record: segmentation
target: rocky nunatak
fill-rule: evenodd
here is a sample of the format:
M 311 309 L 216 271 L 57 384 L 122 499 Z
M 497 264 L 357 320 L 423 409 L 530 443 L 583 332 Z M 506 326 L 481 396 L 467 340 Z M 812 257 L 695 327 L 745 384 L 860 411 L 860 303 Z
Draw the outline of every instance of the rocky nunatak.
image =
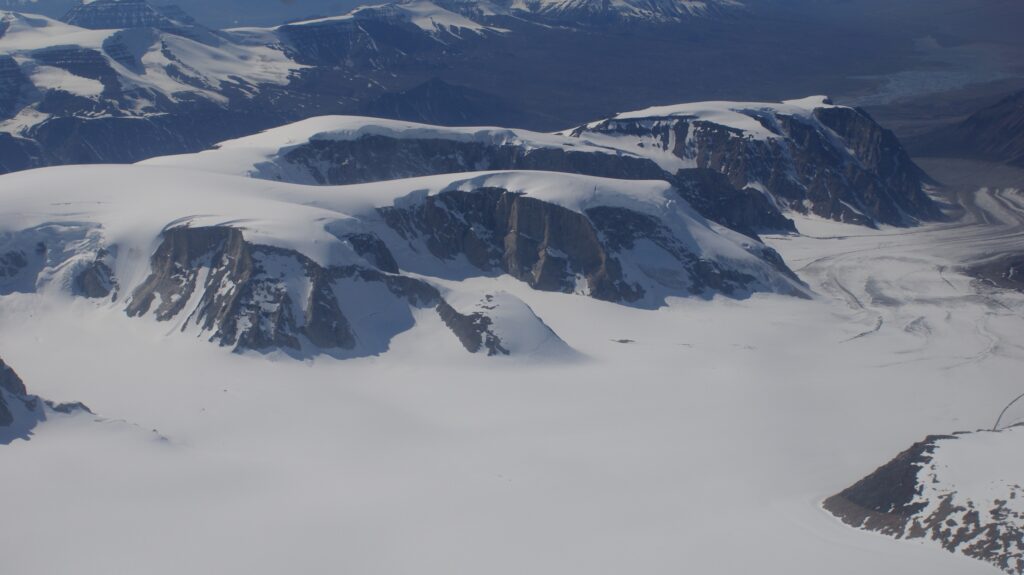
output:
M 0 358 L 0 445 L 9 443 L 15 439 L 28 437 L 35 426 L 54 414 L 92 413 L 87 407 L 80 403 L 67 403 L 59 404 L 44 400 L 34 395 L 29 394 L 24 382 L 12 368 Z
M 1017 454 L 1024 439 L 1024 428 L 1015 427 L 999 432 L 981 432 L 929 437 L 911 447 L 854 485 L 824 502 L 824 508 L 852 527 L 876 532 L 900 539 L 919 539 L 933 541 L 949 551 L 991 563 L 1009 574 L 1024 574 L 1024 488 L 1021 484 Z

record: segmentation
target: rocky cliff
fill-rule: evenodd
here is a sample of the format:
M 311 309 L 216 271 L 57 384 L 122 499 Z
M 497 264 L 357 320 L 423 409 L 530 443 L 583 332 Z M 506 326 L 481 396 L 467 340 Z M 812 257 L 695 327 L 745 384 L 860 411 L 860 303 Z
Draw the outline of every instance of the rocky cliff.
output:
M 507 277 L 536 290 L 582 296 L 635 307 L 658 308 L 670 297 L 745 297 L 762 291 L 806 298 L 806 288 L 770 247 L 701 218 L 667 182 L 615 180 L 549 172 L 500 172 L 442 176 L 337 187 L 300 186 L 195 172 L 144 167 L 81 168 L 73 191 L 64 184 L 64 169 L 44 170 L 7 178 L 10 212 L 0 215 L 0 224 L 15 230 L 0 237 L 0 295 L 13 292 L 79 296 L 94 300 L 94 305 L 122 308 L 129 317 L 146 317 L 235 350 L 283 351 L 296 356 L 327 354 L 342 358 L 380 354 L 391 348 L 392 339 L 422 321 L 440 321 L 468 351 L 500 355 L 568 348 L 526 304 L 507 294 L 476 293 L 460 280 Z M 63 216 L 44 214 L 69 196 L 87 195 L 86 209 Z M 130 182 L 142 176 L 145 188 L 110 189 L 111 177 Z M 119 230 L 133 221 L 129 242 Z M 164 202 L 156 212 L 146 197 Z
M 660 149 L 692 167 L 708 169 L 724 174 L 737 189 L 754 188 L 769 194 L 779 207 L 802 213 L 810 213 L 829 219 L 865 225 L 906 225 L 942 217 L 937 207 L 925 193 L 926 174 L 914 164 L 893 133 L 876 124 L 862 109 L 835 106 L 822 97 L 776 104 L 710 102 L 661 107 L 627 113 L 566 132 L 583 140 L 634 139 L 638 147 Z

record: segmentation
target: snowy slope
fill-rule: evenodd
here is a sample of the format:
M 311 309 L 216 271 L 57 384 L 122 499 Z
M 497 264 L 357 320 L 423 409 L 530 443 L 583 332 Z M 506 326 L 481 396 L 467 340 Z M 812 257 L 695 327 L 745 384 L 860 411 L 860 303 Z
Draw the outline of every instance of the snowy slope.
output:
M 913 446 L 860 482 L 826 501 L 826 508 L 851 526 L 883 533 L 899 539 L 922 539 L 936 543 L 948 551 L 986 561 L 1011 574 L 1024 573 L 1024 490 L 1020 480 L 1022 472 L 1017 455 L 1022 439 L 1022 428 L 1014 427 L 999 432 L 991 431 L 931 437 Z
M 0 216 L 1 294 L 32 293 L 91 299 L 138 317 L 150 317 L 232 348 L 344 357 L 379 354 L 389 349 L 391 339 L 415 325 L 417 313 L 435 310 L 469 351 L 479 351 L 481 338 L 497 338 L 494 354 L 566 355 L 569 351 L 547 327 L 527 307 L 504 298 L 494 308 L 456 297 L 449 302 L 445 294 L 455 288 L 443 281 L 508 274 L 539 290 L 572 293 L 643 308 L 662 307 L 669 297 L 726 295 L 739 298 L 763 291 L 805 296 L 806 291 L 772 250 L 760 243 L 703 220 L 665 182 L 633 182 L 538 172 L 505 172 L 451 175 L 344 187 L 309 187 L 176 169 L 138 166 L 46 169 L 0 177 L 0 191 L 6 208 Z

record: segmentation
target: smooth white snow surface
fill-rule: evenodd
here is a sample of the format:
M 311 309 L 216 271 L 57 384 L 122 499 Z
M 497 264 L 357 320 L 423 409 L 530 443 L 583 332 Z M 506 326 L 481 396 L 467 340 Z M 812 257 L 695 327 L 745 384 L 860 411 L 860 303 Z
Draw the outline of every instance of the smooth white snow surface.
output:
M 32 82 L 37 88 L 62 90 L 77 95 L 89 98 L 101 96 L 104 88 L 102 83 L 96 80 L 75 75 L 63 69 L 49 66 L 38 66 L 30 77 Z
M 866 573 L 992 574 L 994 567 L 944 552 L 933 544 L 898 541 L 849 528 L 822 510 L 819 504 L 927 434 L 988 427 L 1007 400 L 1019 395 L 1024 295 L 981 291 L 953 268 L 965 257 L 1020 246 L 1024 200 L 1016 190 L 989 190 L 981 194 L 984 217 L 908 230 L 871 230 L 816 220 L 797 222 L 814 236 L 769 239 L 821 296 L 811 302 L 764 294 L 747 300 L 673 300 L 666 309 L 647 311 L 566 294 L 536 292 L 508 278 L 481 278 L 446 284 L 451 290 L 511 294 L 587 358 L 573 364 L 553 366 L 465 354 L 433 313 L 420 314 L 415 328 L 398 336 L 385 356 L 345 361 L 234 354 L 153 321 L 132 319 L 110 304 L 18 293 L 0 297 L 0 355 L 19 371 L 33 393 L 61 401 L 82 400 L 101 416 L 157 430 L 167 442 L 129 426 L 114 427 L 75 417 L 38 427 L 33 438 L 2 447 L 5 517 L 0 532 L 3 571 L 23 575 L 62 573 L 319 573 L 753 573 L 859 575 Z M 109 197 L 75 193 L 104 175 L 67 168 L 64 193 L 29 188 L 33 173 L 1 177 L 5 221 L 64 221 L 105 212 Z M 192 181 L 167 170 L 131 168 L 160 195 L 139 194 L 137 209 L 108 224 L 126 238 L 182 199 L 163 198 L 172 191 L 190 198 Z M 326 210 L 320 202 L 298 206 L 296 188 L 256 181 L 266 196 L 242 205 L 225 176 L 223 205 L 246 210 Z M 220 200 L 205 200 L 193 216 L 213 213 Z M 9 202 L 26 207 L 15 217 Z

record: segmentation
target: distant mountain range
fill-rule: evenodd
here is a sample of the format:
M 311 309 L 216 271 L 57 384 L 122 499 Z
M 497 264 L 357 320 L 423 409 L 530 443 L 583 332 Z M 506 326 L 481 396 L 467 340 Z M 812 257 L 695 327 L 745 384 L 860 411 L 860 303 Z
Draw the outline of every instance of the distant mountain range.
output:
M 961 122 L 915 138 L 912 143 L 916 152 L 922 155 L 946 156 L 977 159 L 1003 163 L 1024 168 L 1024 91 L 1011 94 L 994 104 L 976 112 Z
M 518 0 L 476 1 L 454 0 L 449 3 L 460 12 L 470 12 L 482 15 L 501 15 L 562 21 L 587 19 L 595 22 L 613 20 L 634 20 L 671 21 L 739 9 L 743 5 L 733 0 L 659 0 L 654 2 L 590 0 L 551 0 L 529 1 Z M 196 15 L 205 22 L 221 27 L 237 25 L 266 25 L 288 21 L 341 13 L 356 8 L 359 2 L 332 0 L 293 0 L 289 2 L 278 0 L 219 0 L 215 2 L 201 2 L 197 0 L 180 0 L 176 2 L 160 2 L 153 4 L 160 10 L 171 4 Z M 0 9 L 38 13 L 58 19 L 84 5 L 81 0 L 0 0 Z
M 98 0 L 68 12 L 64 22 L 11 12 L 0 16 L 0 165 L 6 172 L 52 164 L 136 161 L 155 156 L 200 150 L 220 141 L 299 119 L 341 109 L 414 121 L 464 125 L 488 119 L 527 123 L 541 118 L 502 97 L 432 79 L 411 90 L 382 93 L 381 85 L 398 72 L 474 59 L 498 41 L 523 34 L 573 34 L 532 22 L 504 28 L 507 12 L 473 13 L 481 4 L 449 5 L 460 13 L 424 0 L 361 8 L 341 16 L 303 21 L 272 28 L 250 28 L 216 31 L 204 27 L 179 10 L 155 7 L 142 0 Z M 938 212 L 922 191 L 922 175 L 893 136 L 859 110 L 834 106 L 820 98 L 779 104 L 722 102 L 653 108 L 593 122 L 557 136 L 567 141 L 595 142 L 617 152 L 617 165 L 588 161 L 523 158 L 493 149 L 474 151 L 482 159 L 446 167 L 424 167 L 449 144 L 417 143 L 421 167 L 371 162 L 366 167 L 391 178 L 480 169 L 545 169 L 630 179 L 665 179 L 688 193 L 688 200 L 705 215 L 748 235 L 790 227 L 781 211 L 792 210 L 855 223 L 900 225 L 938 218 Z M 317 149 L 308 161 L 323 164 L 329 154 L 368 152 Z M 701 18 L 713 9 L 686 2 L 687 14 Z M 350 175 L 337 181 L 325 170 L 317 176 L 326 183 L 354 183 Z M 536 134 L 525 141 L 555 137 Z
M 820 92 L 821 71 L 834 67 L 798 46 L 749 34 L 755 28 L 792 39 L 784 19 L 765 28 L 766 17 L 734 2 L 603 3 L 595 2 L 495 3 L 417 0 L 363 7 L 344 14 L 296 21 L 278 26 L 210 29 L 181 10 L 136 0 L 99 0 L 69 9 L 60 20 L 11 11 L 0 14 L 0 171 L 64 163 L 131 162 L 154 156 L 202 150 L 217 142 L 322 114 L 361 114 L 447 125 L 500 125 L 551 131 L 642 106 L 683 101 L 711 93 L 788 95 Z M 736 51 L 757 53 L 757 59 L 738 58 Z M 761 40 L 774 44 L 770 51 L 757 48 Z

